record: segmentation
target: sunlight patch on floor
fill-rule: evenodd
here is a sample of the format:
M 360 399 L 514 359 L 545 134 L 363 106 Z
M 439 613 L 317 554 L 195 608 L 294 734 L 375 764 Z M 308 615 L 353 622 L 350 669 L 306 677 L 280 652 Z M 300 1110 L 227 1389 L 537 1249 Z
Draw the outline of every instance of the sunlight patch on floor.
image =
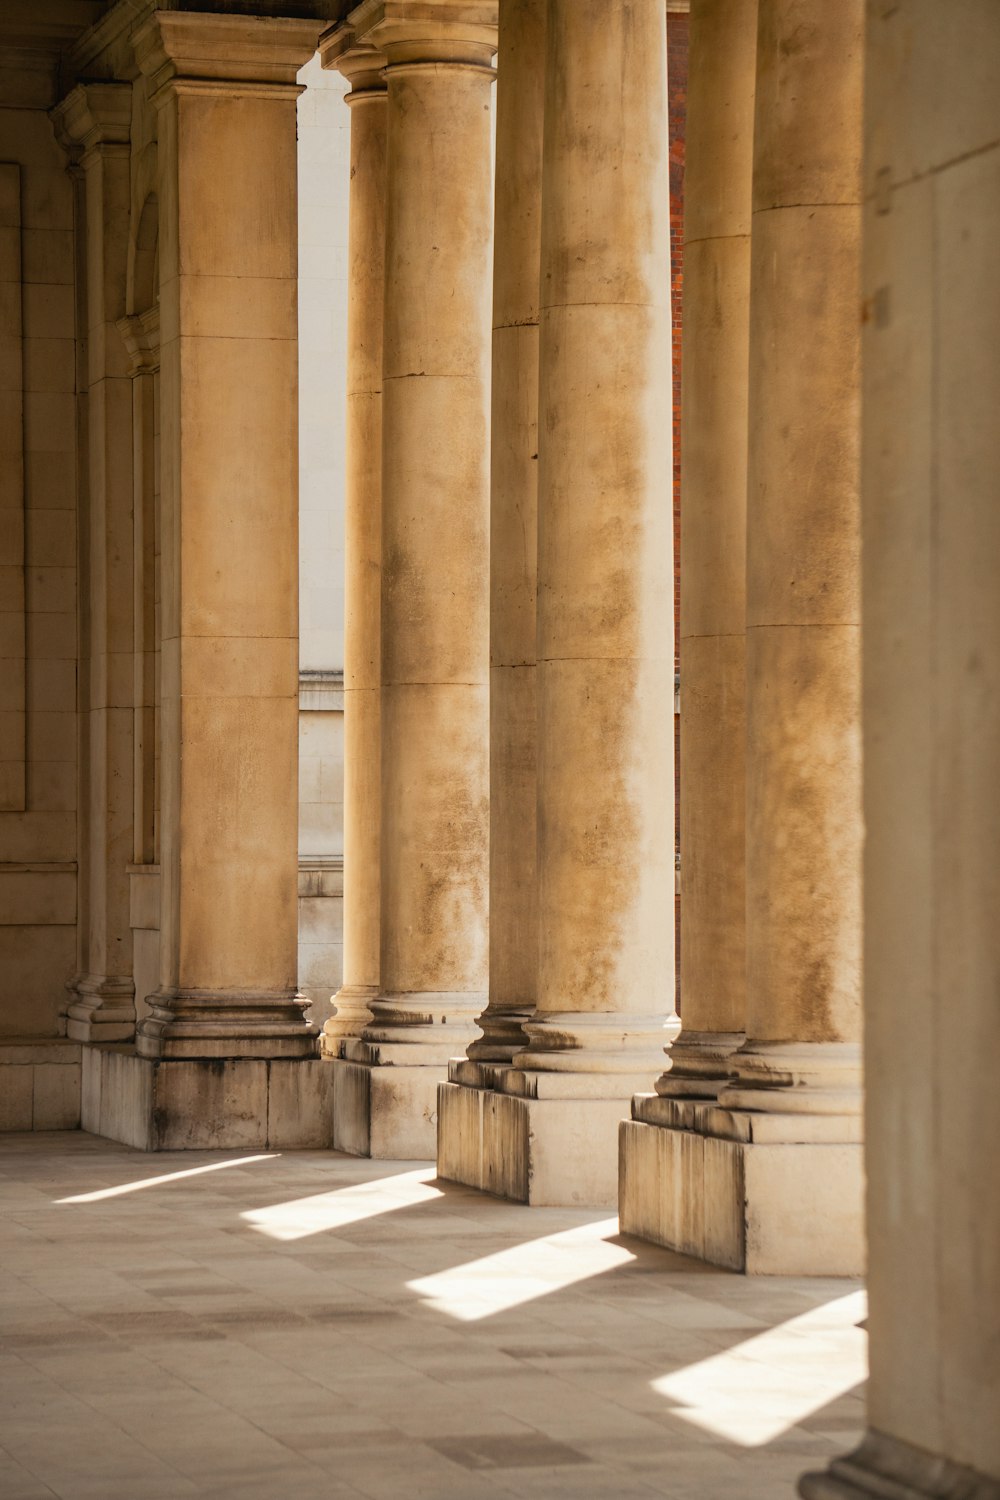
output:
M 408 1282 L 408 1289 L 417 1293 L 427 1305 L 460 1321 L 476 1321 L 568 1287 L 621 1266 L 635 1259 L 634 1253 L 609 1238 L 618 1234 L 618 1218 L 610 1218 L 518 1245 L 440 1273 Z
M 443 1190 L 432 1185 L 436 1177 L 436 1168 L 431 1166 L 267 1207 L 242 1212 L 241 1218 L 261 1233 L 278 1240 L 293 1241 L 323 1232 L 340 1229 L 386 1213 L 419 1205 L 441 1197 Z
M 240 1167 L 251 1163 L 274 1159 L 279 1153 L 268 1153 L 256 1155 L 243 1156 L 157 1176 L 56 1200 L 57 1204 L 79 1204 L 92 1203 L 123 1196 L 128 1194 L 231 1167 Z
M 748 1448 L 765 1445 L 867 1379 L 867 1336 L 857 1325 L 866 1315 L 865 1293 L 858 1291 L 832 1301 L 746 1340 L 730 1350 L 652 1381 L 653 1388 L 679 1404 L 676 1415 L 709 1432 Z

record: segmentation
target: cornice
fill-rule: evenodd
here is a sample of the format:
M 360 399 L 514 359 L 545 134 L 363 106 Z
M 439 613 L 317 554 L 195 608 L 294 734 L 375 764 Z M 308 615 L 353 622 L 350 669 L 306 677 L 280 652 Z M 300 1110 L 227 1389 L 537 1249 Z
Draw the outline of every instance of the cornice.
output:
M 132 106 L 132 86 L 123 82 L 95 82 L 78 85 L 50 112 L 57 135 L 62 142 L 80 148 L 85 156 L 97 148 L 108 146 L 128 146 L 130 138 Z
M 156 11 L 136 31 L 132 39 L 137 63 L 156 91 L 181 81 L 204 85 L 219 83 L 296 87 L 297 72 L 314 54 L 323 26 L 319 20 Z
M 339 71 L 352 84 L 351 96 L 386 92 L 386 85 L 381 73 L 386 64 L 385 54 L 370 43 L 357 41 L 353 27 L 347 22 L 343 22 L 323 33 L 320 39 L 319 52 L 323 69 Z
M 498 0 L 363 0 L 349 14 L 347 20 L 357 38 L 385 51 L 389 68 L 410 63 L 461 63 L 488 67 L 496 50 Z

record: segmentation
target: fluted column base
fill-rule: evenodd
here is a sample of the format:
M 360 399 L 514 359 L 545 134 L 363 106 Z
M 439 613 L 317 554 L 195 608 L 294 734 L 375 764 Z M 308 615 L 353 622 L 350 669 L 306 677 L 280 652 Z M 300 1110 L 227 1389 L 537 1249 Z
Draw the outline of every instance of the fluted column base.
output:
M 440 1176 L 519 1202 L 539 1205 L 613 1207 L 617 1194 L 617 1132 L 637 1089 L 646 1087 L 662 1062 L 664 1044 L 677 1035 L 678 1019 L 624 1014 L 566 1012 L 532 1016 L 523 1022 L 530 1044 L 509 1062 L 489 1063 L 472 1056 L 451 1062 L 448 1079 L 438 1090 L 438 1170 Z
M 804 1474 L 797 1489 L 804 1500 L 925 1500 L 1000 1500 L 1000 1478 L 987 1476 L 877 1431 L 869 1431 L 859 1448 L 849 1456 L 833 1460 L 826 1472 Z
M 69 987 L 72 997 L 66 1010 L 67 1021 L 66 1034 L 71 1040 L 91 1043 L 130 1040 L 134 1035 L 136 1026 L 134 981 L 131 976 L 81 975 Z
M 753 1274 L 862 1275 L 865 1262 L 863 1203 L 864 1177 L 860 1088 L 849 1096 L 843 1087 L 847 1068 L 834 1062 L 828 1070 L 800 1067 L 798 1084 L 747 1090 L 745 1077 L 722 1089 L 717 1100 L 665 1096 L 660 1093 L 637 1093 L 620 1132 L 619 1212 L 622 1231 L 729 1269 Z M 747 1092 L 753 1097 L 754 1108 L 739 1107 Z M 812 1089 L 803 1079 L 811 1072 Z
M 437 1130 L 437 1087 L 446 1079 L 450 1062 L 464 1053 L 477 1034 L 476 1019 L 486 999 L 480 992 L 383 992 L 369 1002 L 371 1017 L 359 1035 L 342 1038 L 333 1066 L 337 1076 L 334 1139 L 335 1148 L 357 1155 L 390 1160 L 431 1160 L 435 1157 Z
M 321 1054 L 328 1059 L 343 1056 L 343 1046 L 347 1039 L 359 1037 L 365 1028 L 372 1020 L 371 1003 L 380 994 L 376 985 L 345 985 L 333 996 L 334 1012 L 325 1022 L 320 1040 Z
M 310 1058 L 318 1055 L 318 1028 L 304 1019 L 309 1001 L 292 991 L 282 992 L 175 990 L 159 990 L 149 998 L 150 1011 L 136 1030 L 136 1051 L 140 1057 L 153 1059 Z
M 738 1032 L 700 1032 L 683 1030 L 669 1051 L 670 1066 L 657 1081 L 655 1086 L 657 1094 L 665 1097 L 713 1099 L 730 1083 L 734 1074 L 734 1056 L 745 1043 L 745 1034 Z

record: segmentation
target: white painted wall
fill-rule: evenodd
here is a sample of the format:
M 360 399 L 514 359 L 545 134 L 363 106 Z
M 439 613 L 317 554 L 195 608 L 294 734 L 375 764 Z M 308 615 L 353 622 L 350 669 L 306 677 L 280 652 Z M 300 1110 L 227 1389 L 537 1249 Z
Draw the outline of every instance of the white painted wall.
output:
M 298 75 L 306 88 L 298 102 L 299 172 L 300 673 L 325 675 L 305 685 L 300 699 L 299 894 L 299 985 L 313 1002 L 312 1019 L 321 1024 L 330 1012 L 330 996 L 339 987 L 342 971 L 343 695 L 332 675 L 343 671 L 344 556 L 344 448 L 346 383 L 347 239 L 349 176 L 349 110 L 342 100 L 348 86 L 340 74 L 322 69 L 317 56 Z

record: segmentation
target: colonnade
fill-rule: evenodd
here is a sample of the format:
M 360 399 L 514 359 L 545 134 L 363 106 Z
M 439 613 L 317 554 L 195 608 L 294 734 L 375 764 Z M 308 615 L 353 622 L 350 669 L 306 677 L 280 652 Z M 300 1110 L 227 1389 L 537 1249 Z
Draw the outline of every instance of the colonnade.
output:
M 662 0 L 365 0 L 322 36 L 323 59 L 351 79 L 352 140 L 348 450 L 345 974 L 335 1016 L 319 1038 L 296 994 L 296 74 L 321 41 L 321 21 L 115 6 L 100 23 L 52 120 L 75 175 L 83 233 L 77 291 L 82 547 L 80 942 L 67 1026 L 84 1048 L 83 1125 L 144 1147 L 334 1144 L 381 1157 L 437 1157 L 440 1175 L 531 1203 L 619 1203 L 623 1230 L 744 1271 L 840 1273 L 862 1268 L 861 1040 L 864 1027 L 872 1366 L 870 1431 L 858 1453 L 801 1482 L 808 1500 L 998 1494 L 997 1139 L 1000 646 L 996 560 L 1000 25 L 983 1 L 692 0 L 686 196 L 682 574 L 682 1011 L 681 1035 L 673 1007 L 671 369 L 665 5 Z M 139 997 L 133 939 L 145 910 L 159 934 L 158 984 Z M 159 513 L 158 601 L 139 586 Z M 491 203 L 490 99 L 498 56 L 495 209 Z
M 692 17 L 685 335 L 688 370 L 682 554 L 684 900 L 682 955 L 686 1030 L 653 1095 L 647 1092 L 678 1029 L 673 1002 L 671 359 L 665 6 L 654 0 L 604 7 L 585 0 L 513 0 L 411 19 L 404 6 L 360 4 L 326 42 L 325 60 L 351 76 L 383 55 L 382 90 L 367 76 L 360 151 L 385 112 L 387 161 L 352 179 L 352 220 L 365 247 L 385 199 L 381 605 L 348 640 L 348 681 L 381 656 L 381 720 L 348 699 L 348 757 L 366 714 L 364 763 L 348 770 L 348 827 L 382 828 L 377 871 L 348 845 L 345 920 L 349 953 L 380 911 L 380 974 L 365 990 L 372 1019 L 355 1015 L 353 969 L 326 1042 L 335 1067 L 335 1144 L 384 1156 L 437 1154 L 442 1175 L 530 1202 L 613 1202 L 620 1187 L 623 1226 L 734 1267 L 851 1271 L 861 1267 L 860 882 L 857 386 L 862 7 L 749 0 L 705 0 Z M 488 420 L 488 140 L 484 130 L 492 48 L 499 60 L 492 352 L 492 432 Z M 372 587 L 371 532 L 352 519 L 347 558 L 349 598 Z M 375 457 L 350 453 L 351 517 L 375 504 Z M 370 304 L 376 255 L 353 258 L 358 307 Z M 372 358 L 352 341 L 352 388 Z M 797 348 L 808 325 L 813 357 L 804 373 Z

